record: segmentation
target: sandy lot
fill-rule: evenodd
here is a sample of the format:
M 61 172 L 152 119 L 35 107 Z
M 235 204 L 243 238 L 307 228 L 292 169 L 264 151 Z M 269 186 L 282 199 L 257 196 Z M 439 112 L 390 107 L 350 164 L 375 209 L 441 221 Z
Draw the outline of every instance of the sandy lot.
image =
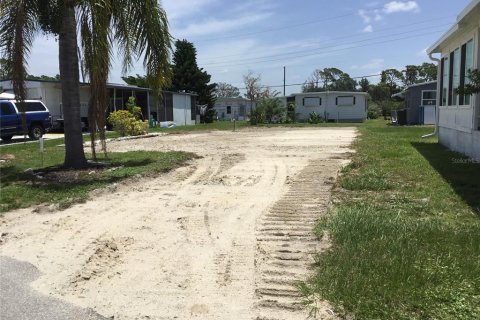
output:
M 33 263 L 44 275 L 31 285 L 38 290 L 84 307 L 90 307 L 104 316 L 124 319 L 305 319 L 307 315 L 294 284 L 308 276 L 313 254 L 328 247 L 328 240 L 317 240 L 312 233 L 313 224 L 326 210 L 332 185 L 342 164 L 348 160 L 349 146 L 356 134 L 354 128 L 308 129 L 277 129 L 246 130 L 235 132 L 211 132 L 174 135 L 110 143 L 109 148 L 113 151 L 142 150 L 181 150 L 194 152 L 203 157 L 193 161 L 187 166 L 155 178 L 145 178 L 118 185 L 92 195 L 92 200 L 61 211 L 23 209 L 11 212 L 0 218 L 0 231 L 8 234 L 0 249 L 0 254 Z M 329 316 L 328 304 L 320 303 L 322 316 Z

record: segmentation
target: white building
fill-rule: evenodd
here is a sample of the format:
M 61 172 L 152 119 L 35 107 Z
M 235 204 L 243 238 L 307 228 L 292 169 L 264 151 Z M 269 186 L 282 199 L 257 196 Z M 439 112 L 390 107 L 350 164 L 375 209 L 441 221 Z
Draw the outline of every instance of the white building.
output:
M 474 0 L 457 16 L 457 22 L 435 43 L 427 51 L 431 58 L 436 52 L 440 54 L 440 60 L 433 58 L 431 59 L 439 62 L 437 97 L 438 112 L 437 119 L 437 128 L 440 143 L 455 151 L 463 153 L 474 159 L 480 160 L 480 101 L 479 94 L 471 96 L 462 96 L 457 94 L 456 89 L 469 81 L 467 74 L 468 70 L 479 69 L 480 65 L 480 0 Z
M 286 107 L 290 103 L 296 104 L 296 111 L 299 115 L 299 120 L 303 121 L 307 120 L 313 111 L 326 121 L 349 122 L 363 122 L 367 117 L 367 111 L 368 105 L 367 100 L 368 94 L 363 92 L 348 92 L 327 91 L 323 92 L 310 92 L 293 94 L 287 97 L 280 98 Z
M 163 91 L 163 100 L 158 104 L 151 94 L 150 89 L 127 85 L 109 83 L 107 85 L 110 102 L 109 107 L 109 112 L 124 109 L 129 97 L 134 96 L 137 104 L 142 108 L 142 113 L 145 120 L 152 116 L 158 121 L 172 121 L 179 125 L 188 125 L 195 124 L 196 104 L 196 95 L 188 93 L 171 92 Z M 37 80 L 26 80 L 27 99 L 41 100 L 48 108 L 52 116 L 54 127 L 60 128 L 63 127 L 63 107 L 61 97 L 61 85 L 59 81 Z M 81 114 L 82 122 L 87 125 L 88 117 L 88 108 L 90 96 L 90 87 L 89 83 L 80 83 L 80 92 Z M 0 80 L 0 86 L 7 92 L 13 92 L 12 80 Z
M 215 102 L 214 108 L 217 114 L 218 120 L 230 120 L 234 119 L 239 120 L 246 120 L 246 119 L 252 108 L 255 109 L 255 103 L 243 98 L 239 97 L 240 98 L 217 98 Z

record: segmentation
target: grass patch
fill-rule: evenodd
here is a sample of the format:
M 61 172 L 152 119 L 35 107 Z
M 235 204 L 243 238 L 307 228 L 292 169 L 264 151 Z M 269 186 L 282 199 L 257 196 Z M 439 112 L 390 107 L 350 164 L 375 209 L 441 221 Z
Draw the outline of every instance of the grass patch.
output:
M 215 122 L 206 124 L 188 125 L 179 126 L 172 128 L 149 128 L 149 133 L 154 132 L 177 133 L 197 131 L 228 130 L 232 131 L 234 127 L 233 121 L 215 121 Z M 255 126 L 251 126 L 248 121 L 236 121 L 235 126 L 236 130 L 248 127 L 276 128 L 277 127 L 308 127 L 306 128 L 315 127 L 349 127 L 361 125 L 358 123 L 335 123 L 331 122 L 327 123 L 312 124 L 308 123 L 274 124 L 259 124 Z
M 162 128 L 158 127 L 154 128 L 149 128 L 149 132 L 181 133 L 183 132 L 202 131 L 223 130 L 221 131 L 229 130 L 233 130 L 234 126 L 234 123 L 230 121 L 216 121 L 212 123 L 189 125 L 185 125 L 177 126 L 173 128 Z M 238 129 L 244 128 L 250 126 L 249 122 L 245 121 L 236 121 L 235 128 Z
M 466 161 L 464 156 L 447 150 L 437 143 L 435 139 L 421 140 L 421 135 L 428 133 L 433 129 L 422 127 L 389 127 L 382 121 L 373 121 L 359 127 L 361 137 L 355 141 L 354 146 L 357 151 L 350 165 L 344 169 L 338 183 L 342 188 L 336 194 L 336 204 L 331 213 L 317 224 L 316 233 L 320 238 L 327 231 L 334 242 L 333 249 L 318 257 L 318 273 L 301 287 L 305 295 L 319 295 L 324 299 L 331 301 L 340 313 L 358 319 L 480 319 L 480 164 Z
M 7 160 L 1 164 L 0 199 L 0 213 L 15 209 L 43 203 L 52 203 L 57 204 L 62 208 L 67 207 L 73 203 L 86 200 L 92 190 L 100 188 L 136 175 L 149 175 L 167 171 L 182 165 L 186 161 L 194 157 L 192 153 L 178 152 L 152 152 L 140 151 L 120 153 L 108 153 L 108 159 L 99 154 L 98 160 L 105 163 L 105 167 L 90 168 L 78 171 L 67 170 L 61 171 L 52 169 L 63 163 L 64 155 L 64 148 L 58 146 L 63 144 L 63 139 L 46 140 L 43 166 L 37 143 L 18 144 L 0 147 L 1 157 Z M 23 172 L 28 168 L 45 173 L 45 179 L 37 179 Z

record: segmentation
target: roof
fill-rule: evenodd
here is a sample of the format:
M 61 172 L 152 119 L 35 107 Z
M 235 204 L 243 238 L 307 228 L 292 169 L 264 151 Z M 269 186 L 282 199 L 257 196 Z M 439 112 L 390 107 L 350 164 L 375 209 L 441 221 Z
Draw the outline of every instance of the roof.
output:
M 110 88 L 118 89 L 142 91 L 151 91 L 151 89 L 149 88 L 142 87 L 131 85 L 125 84 L 111 83 L 107 83 L 107 87 Z M 29 79 L 24 80 L 30 82 L 50 83 L 61 84 L 60 80 L 45 80 Z M 183 95 L 197 96 L 199 95 L 195 93 L 183 92 L 178 92 L 172 91 L 162 90 L 163 93 L 171 93 Z M 90 86 L 90 83 L 86 82 L 80 82 L 80 86 L 81 86 L 85 87 Z M 5 81 L 13 81 L 10 79 L 2 79 L 0 82 Z
M 435 81 L 431 81 L 419 83 L 413 84 L 408 86 L 402 90 L 402 91 L 392 95 L 392 97 L 396 97 L 403 98 L 406 92 L 411 88 L 417 87 L 424 86 L 432 84 L 436 84 L 437 83 L 436 79 Z
M 242 97 L 217 97 L 216 100 L 219 101 L 251 101 L 247 99 Z
M 455 24 L 438 40 L 431 46 L 427 50 L 427 54 L 436 53 L 440 53 L 440 50 L 443 43 L 460 32 L 470 21 L 477 22 L 480 16 L 480 0 L 472 0 L 470 4 L 457 16 L 457 20 Z
M 291 97 L 303 95 L 307 96 L 308 95 L 330 94 L 350 95 L 363 95 L 367 96 L 369 94 L 365 92 L 355 91 L 319 91 L 317 92 L 313 92 L 295 93 L 290 95 L 289 97 Z

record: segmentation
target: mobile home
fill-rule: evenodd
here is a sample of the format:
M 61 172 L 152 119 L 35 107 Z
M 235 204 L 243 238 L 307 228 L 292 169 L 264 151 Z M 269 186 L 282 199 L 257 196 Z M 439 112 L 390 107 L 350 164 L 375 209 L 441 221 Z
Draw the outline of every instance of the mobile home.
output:
M 314 112 L 326 121 L 347 122 L 363 122 L 367 117 L 367 112 L 368 104 L 367 100 L 368 94 L 363 92 L 350 92 L 327 91 L 323 92 L 313 92 L 293 94 L 287 97 L 282 98 L 283 104 L 288 105 L 293 102 L 296 107 L 296 111 L 299 116 L 299 120 L 303 121 L 307 120 L 312 112 Z

